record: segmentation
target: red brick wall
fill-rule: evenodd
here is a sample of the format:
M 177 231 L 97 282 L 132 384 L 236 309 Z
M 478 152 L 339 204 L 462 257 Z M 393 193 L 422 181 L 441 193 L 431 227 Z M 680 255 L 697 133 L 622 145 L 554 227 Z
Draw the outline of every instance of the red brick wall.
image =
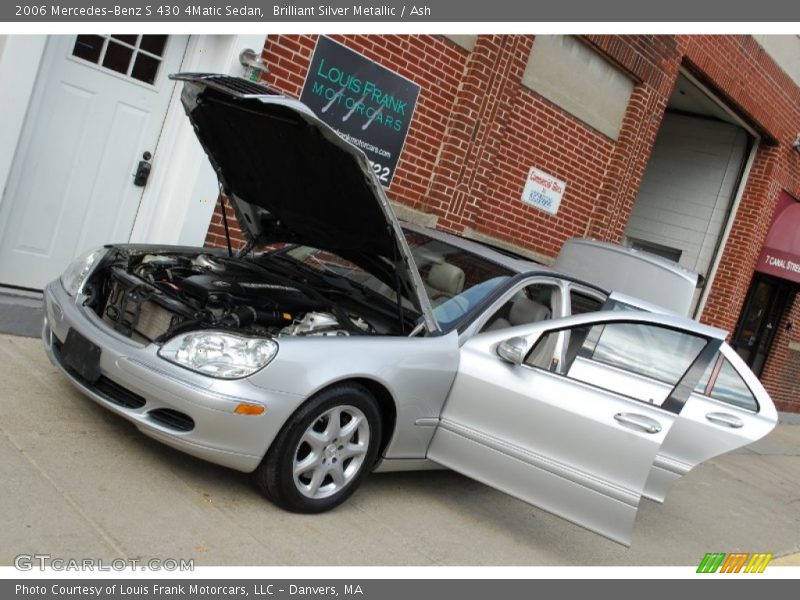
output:
M 601 191 L 606 167 L 615 144 L 603 135 L 585 126 L 575 118 L 519 83 L 530 51 L 530 43 L 525 43 L 524 53 L 507 85 L 512 92 L 503 127 L 494 140 L 498 147 L 485 161 L 490 177 L 489 189 L 474 198 L 475 218 L 469 225 L 477 230 L 550 256 L 555 256 L 566 238 L 585 236 L 588 222 Z M 552 216 L 520 202 L 521 189 L 530 168 L 535 166 L 567 182 L 566 192 L 558 213 Z
M 221 209 L 219 204 L 217 204 L 209 228 L 205 242 L 205 246 L 226 247 L 227 243 Z M 226 202 L 226 215 L 231 236 L 231 247 L 235 250 L 244 245 L 244 241 L 233 211 L 229 203 Z
M 800 199 L 800 154 L 790 147 L 800 127 L 800 88 L 789 79 L 750 36 L 683 36 L 681 42 L 685 50 L 687 65 L 723 100 L 761 133 L 763 141 L 760 145 L 712 287 L 702 320 L 731 331 L 735 328 L 780 193 L 784 190 Z M 761 379 L 781 410 L 800 411 L 800 352 L 789 350 L 789 341 L 800 342 L 800 305 L 797 299 L 781 324 Z M 790 322 L 793 328 L 788 332 L 786 326 Z
M 611 140 L 521 84 L 524 68 L 535 40 L 533 36 L 481 35 L 471 53 L 441 36 L 336 35 L 331 37 L 421 84 L 421 91 L 406 145 L 388 194 L 393 201 L 438 216 L 438 227 L 458 232 L 468 230 L 489 235 L 545 256 L 554 256 L 565 239 L 581 235 L 618 242 L 624 233 L 679 67 L 685 66 L 763 136 L 702 319 L 729 330 L 734 329 L 777 198 L 782 189 L 800 197 L 800 155 L 790 148 L 800 123 L 800 90 L 749 36 L 587 36 L 583 39 L 632 76 L 636 84 L 617 140 Z M 262 54 L 270 69 L 264 80 L 293 96 L 299 96 L 317 37 L 313 35 L 269 35 Z M 800 410 L 800 386 L 794 353 L 780 334 L 763 379 L 782 406 Z M 520 203 L 520 196 L 527 170 L 534 165 L 568 182 L 558 215 L 550 216 Z M 207 244 L 223 245 L 225 240 L 218 211 L 209 230 Z M 798 318 L 797 304 L 791 318 Z
M 337 36 L 331 37 L 366 56 L 413 80 L 421 86 L 421 91 L 403 152 L 390 191 L 392 199 L 418 209 L 424 209 L 430 205 L 427 201 L 431 176 L 442 146 L 442 133 L 447 126 L 462 78 L 468 53 L 444 37 L 419 35 L 411 36 L 379 35 Z M 266 81 L 293 96 L 299 97 L 317 36 L 295 36 L 277 35 L 268 37 L 262 56 L 270 68 Z
M 729 330 L 734 328 L 780 193 L 783 189 L 800 198 L 800 155 L 790 147 L 800 127 L 800 90 L 749 36 L 682 36 L 687 65 L 696 73 L 725 101 L 761 132 L 766 140 L 760 144 L 720 265 L 703 317 L 706 321 Z
M 429 210 L 430 205 L 426 200 L 430 192 L 431 176 L 442 147 L 442 133 L 447 125 L 461 79 L 468 53 L 457 45 L 439 36 L 405 36 L 375 35 L 371 36 L 331 36 L 332 38 L 381 63 L 418 83 L 422 88 L 406 142 L 389 194 L 392 199 L 420 210 Z M 270 70 L 264 80 L 291 96 L 299 97 L 316 42 L 317 35 L 269 35 L 262 54 Z M 220 214 L 217 207 L 206 244 L 220 246 L 226 244 Z
M 676 39 L 670 36 L 606 36 L 587 36 L 586 40 L 613 62 L 629 72 L 638 83 L 635 88 L 623 121 L 619 137 L 613 148 L 605 169 L 605 174 L 588 231 L 590 237 L 615 242 L 621 240 L 637 194 L 670 95 L 680 66 L 680 53 Z

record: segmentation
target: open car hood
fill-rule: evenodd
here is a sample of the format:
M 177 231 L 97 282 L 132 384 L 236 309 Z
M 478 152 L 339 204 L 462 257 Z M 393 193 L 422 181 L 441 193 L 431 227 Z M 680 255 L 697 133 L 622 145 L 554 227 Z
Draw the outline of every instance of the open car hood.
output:
M 363 152 L 339 137 L 333 129 L 317 118 L 307 106 L 265 86 L 232 76 L 200 73 L 179 73 L 170 77 L 185 82 L 181 99 L 197 136 L 218 176 L 224 192 L 232 201 L 240 227 L 247 240 L 257 245 L 279 242 L 296 243 L 332 252 L 362 267 L 395 290 L 400 286 L 404 297 L 419 310 L 429 331 L 439 330 L 414 261 L 397 219 Z

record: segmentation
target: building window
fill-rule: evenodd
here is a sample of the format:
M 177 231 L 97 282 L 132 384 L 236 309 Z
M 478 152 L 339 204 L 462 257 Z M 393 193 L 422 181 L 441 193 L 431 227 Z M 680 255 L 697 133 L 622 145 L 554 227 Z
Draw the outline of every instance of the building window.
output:
M 168 35 L 158 35 L 114 34 L 116 35 L 77 35 L 72 52 L 73 56 L 106 69 L 148 84 L 153 84 L 156 79 L 166 45 Z
M 558 35 L 537 35 L 523 76 L 523 84 L 595 129 L 613 139 L 617 139 L 634 85 L 629 77 L 588 46 L 572 36 Z

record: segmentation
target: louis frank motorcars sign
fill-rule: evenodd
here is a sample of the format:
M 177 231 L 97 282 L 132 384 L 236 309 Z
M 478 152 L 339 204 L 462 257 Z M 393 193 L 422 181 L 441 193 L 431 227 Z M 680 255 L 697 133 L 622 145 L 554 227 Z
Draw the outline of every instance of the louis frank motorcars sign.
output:
M 300 98 L 323 121 L 335 129 L 338 134 L 365 152 L 378 178 L 384 187 L 390 186 L 406 138 L 420 90 L 419 85 L 325 36 L 319 36 Z
M 557 213 L 565 190 L 566 184 L 562 181 L 551 175 L 534 167 L 531 167 L 522 194 L 522 201 L 527 204 L 554 215 Z

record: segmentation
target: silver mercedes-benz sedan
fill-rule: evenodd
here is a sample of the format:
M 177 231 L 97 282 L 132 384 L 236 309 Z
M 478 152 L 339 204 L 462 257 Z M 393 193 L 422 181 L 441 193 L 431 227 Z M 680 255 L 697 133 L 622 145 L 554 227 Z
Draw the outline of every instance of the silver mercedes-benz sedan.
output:
M 626 545 L 642 496 L 661 502 L 672 485 L 697 464 L 765 436 L 776 425 L 776 409 L 759 381 L 725 342 L 725 333 L 486 246 L 437 231 L 399 224 L 365 156 L 299 103 L 254 83 L 219 75 L 181 74 L 183 105 L 237 215 L 248 244 L 236 256 L 215 249 L 132 245 L 105 246 L 78 259 L 46 289 L 43 340 L 49 357 L 78 389 L 101 405 L 134 423 L 143 433 L 194 456 L 252 474 L 259 488 L 281 507 L 302 513 L 329 510 L 347 499 L 371 470 L 418 469 L 438 465 L 453 469 Z

